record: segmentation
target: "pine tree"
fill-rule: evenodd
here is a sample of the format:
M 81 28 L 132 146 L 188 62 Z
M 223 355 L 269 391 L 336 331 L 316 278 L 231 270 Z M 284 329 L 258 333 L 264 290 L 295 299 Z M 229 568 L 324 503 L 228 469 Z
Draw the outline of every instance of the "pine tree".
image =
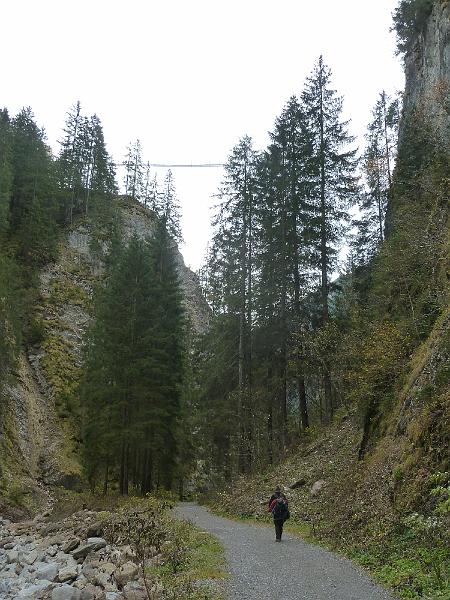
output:
M 85 148 L 83 165 L 84 177 L 85 199 L 85 204 L 84 213 L 88 214 L 89 201 L 96 203 L 100 203 L 109 202 L 117 191 L 115 179 L 115 170 L 114 165 L 106 149 L 102 125 L 98 117 L 94 115 L 84 123 L 84 148 Z
M 177 430 L 181 404 L 181 393 L 183 377 L 185 341 L 184 337 L 185 323 L 181 289 L 176 264 L 175 251 L 176 247 L 171 234 L 164 219 L 159 219 L 154 237 L 149 242 L 155 283 L 154 291 L 155 303 L 155 314 L 152 328 L 153 348 L 156 348 L 158 361 L 155 378 L 160 377 L 160 419 L 158 435 L 160 439 L 154 462 L 157 469 L 159 483 L 168 489 L 172 486 L 175 474 L 178 451 Z
M 121 494 L 127 494 L 131 485 L 145 493 L 160 484 L 170 489 L 174 478 L 177 450 L 177 418 L 179 413 L 183 359 L 183 314 L 180 289 L 173 261 L 173 247 L 163 223 L 159 223 L 154 239 L 149 244 L 133 237 L 126 248 L 117 248 L 111 261 L 105 287 L 98 295 L 95 321 L 90 332 L 86 360 L 86 373 L 82 388 L 83 404 L 85 408 L 85 462 L 92 486 L 102 474 L 106 491 L 110 480 L 117 479 Z
M 79 101 L 68 111 L 64 131 L 65 136 L 61 143 L 61 148 L 57 163 L 58 177 L 59 187 L 63 194 L 63 200 L 66 207 L 67 219 L 72 224 L 74 211 L 82 195 L 82 165 L 83 163 L 82 130 L 84 122 L 84 118 L 81 114 L 81 106 Z
M 12 157 L 12 136 L 10 118 L 7 110 L 0 110 L 0 236 L 8 231 L 10 205 L 12 192 L 13 178 L 13 174 L 11 161 Z
M 180 206 L 176 194 L 174 179 L 172 172 L 168 169 L 164 182 L 164 187 L 159 199 L 160 207 L 158 213 L 164 221 L 166 227 L 169 234 L 176 242 L 181 243 L 183 240 L 181 230 L 180 217 Z M 156 202 L 158 200 L 157 189 L 155 189 L 153 201 Z
M 135 199 L 140 201 L 143 191 L 144 166 L 142 158 L 142 150 L 140 141 L 137 140 L 127 148 L 127 154 L 125 160 L 125 170 L 126 170 L 124 179 L 125 187 L 125 193 Z
M 322 314 L 322 325 L 326 326 L 329 320 L 329 304 L 330 276 L 335 266 L 340 242 L 349 219 L 347 210 L 356 197 L 358 187 L 356 173 L 356 150 L 348 149 L 353 139 L 347 131 L 348 122 L 341 120 L 342 107 L 343 101 L 330 86 L 331 82 L 331 72 L 320 57 L 306 83 L 302 96 L 302 101 L 312 141 L 312 155 L 309 164 L 310 191 L 314 214 L 310 233 L 313 244 L 313 258 L 320 270 L 320 279 Z M 323 369 L 324 373 L 325 419 L 330 420 L 333 411 L 330 366 L 325 359 Z
M 275 124 L 275 129 L 271 135 L 272 143 L 268 151 L 272 154 L 271 162 L 275 177 L 275 185 L 268 193 L 273 196 L 270 209 L 278 215 L 272 247 L 267 258 L 275 261 L 280 268 L 280 307 L 278 316 L 281 345 L 279 378 L 281 383 L 280 399 L 283 416 L 283 440 L 287 439 L 287 386 L 288 338 L 300 326 L 301 316 L 301 299 L 306 293 L 307 275 L 310 265 L 309 231 L 313 207 L 310 202 L 310 163 L 312 152 L 312 138 L 303 108 L 296 97 L 291 97 Z M 297 374 L 296 379 L 302 429 L 308 428 L 308 418 L 303 370 L 299 352 L 296 361 Z
M 49 148 L 46 144 L 44 132 L 36 124 L 30 108 L 22 110 L 12 121 L 12 139 L 11 162 L 13 173 L 13 177 L 10 210 L 10 225 L 11 233 L 17 234 L 19 242 L 19 254 L 29 263 L 45 263 L 56 255 L 57 227 L 56 184 L 54 166 Z
M 252 358 L 253 298 L 255 216 L 255 176 L 256 158 L 251 139 L 246 135 L 234 148 L 225 167 L 225 179 L 218 195 L 221 202 L 215 221 L 216 232 L 213 241 L 211 256 L 216 260 L 209 265 L 211 293 L 217 296 L 219 291 L 214 289 L 214 282 L 220 278 L 221 285 L 220 296 L 220 310 L 232 316 L 238 324 L 237 347 L 237 394 L 236 417 L 238 428 L 238 468 L 240 472 L 247 471 L 251 463 L 252 443 L 251 413 L 252 409 Z
M 372 112 L 373 117 L 368 127 L 367 140 L 367 146 L 363 158 L 362 166 L 367 189 L 361 196 L 360 208 L 362 217 L 355 223 L 360 231 L 355 241 L 354 246 L 358 254 L 356 261 L 358 265 L 367 264 L 374 255 L 385 236 L 384 225 L 386 211 L 392 183 L 392 172 L 395 159 L 396 138 L 398 134 L 399 108 L 399 99 L 392 101 L 383 90 Z
M 21 276 L 17 265 L 10 259 L 0 254 L 0 392 L 9 369 L 13 366 L 20 348 L 21 338 L 22 302 L 20 296 L 20 288 Z
M 79 101 L 69 112 L 64 131 L 65 137 L 61 144 L 61 151 L 57 162 L 59 186 L 65 203 L 68 207 L 68 221 L 72 222 L 74 214 L 82 212 L 88 214 L 90 208 L 100 215 L 104 210 L 104 204 L 110 201 L 113 195 L 117 193 L 114 164 L 106 149 L 102 125 L 96 114 L 89 118 L 81 115 L 81 109 Z

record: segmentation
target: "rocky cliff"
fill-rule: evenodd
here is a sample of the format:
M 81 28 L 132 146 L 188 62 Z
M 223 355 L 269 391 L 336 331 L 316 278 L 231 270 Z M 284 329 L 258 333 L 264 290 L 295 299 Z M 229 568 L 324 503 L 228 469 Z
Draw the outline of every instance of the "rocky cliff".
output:
M 101 280 L 104 264 L 92 248 L 107 244 L 106 240 L 94 240 L 95 233 L 89 220 L 82 219 L 65 233 L 60 244 L 58 261 L 47 266 L 40 272 L 40 298 L 37 308 L 38 341 L 22 353 L 13 380 L 5 388 L 5 415 L 0 440 L 2 455 L 0 463 L 3 492 L 11 503 L 30 505 L 45 498 L 45 484 L 57 484 L 71 487 L 79 483 L 82 473 L 79 456 L 80 445 L 79 410 L 76 399 L 76 388 L 81 373 L 83 338 L 92 316 L 92 300 L 95 285 Z M 209 309 L 203 297 L 195 274 L 185 266 L 180 252 L 176 248 L 176 260 L 187 314 L 194 332 L 202 333 L 208 325 Z M 142 238 L 152 237 L 156 216 L 138 203 L 128 198 L 119 198 L 118 202 L 123 238 L 128 239 L 133 233 Z
M 430 118 L 434 128 L 439 134 L 441 138 L 448 141 L 450 130 L 450 2 L 446 0 L 436 0 L 430 16 L 421 34 L 417 36 L 415 43 L 405 57 L 405 66 L 406 82 L 404 98 L 404 106 L 407 113 L 416 106 L 424 111 Z

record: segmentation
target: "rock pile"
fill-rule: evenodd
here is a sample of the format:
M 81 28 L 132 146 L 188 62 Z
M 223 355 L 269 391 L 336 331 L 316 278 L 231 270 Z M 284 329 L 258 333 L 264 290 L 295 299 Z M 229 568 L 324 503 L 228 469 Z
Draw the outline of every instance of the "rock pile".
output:
M 132 550 L 130 546 L 112 546 L 102 536 L 102 524 L 98 513 L 84 509 L 57 523 L 47 522 L 48 512 L 38 516 L 32 521 L 13 523 L 0 517 L 0 598 L 19 600 L 145 600 L 147 596 L 143 580 L 139 577 L 139 568 Z M 154 585 L 151 596 L 158 597 L 159 590 Z

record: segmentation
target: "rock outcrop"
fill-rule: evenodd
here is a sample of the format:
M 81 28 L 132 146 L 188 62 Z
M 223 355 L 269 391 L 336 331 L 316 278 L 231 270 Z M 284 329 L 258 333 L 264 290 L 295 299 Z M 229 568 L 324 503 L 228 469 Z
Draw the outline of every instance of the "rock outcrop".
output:
M 422 34 L 418 36 L 415 44 L 405 57 L 405 67 L 406 83 L 404 97 L 404 105 L 406 113 L 416 107 L 423 111 L 431 120 L 433 127 L 442 139 L 448 139 L 450 128 L 450 2 L 446 0 L 436 0 L 433 9 Z

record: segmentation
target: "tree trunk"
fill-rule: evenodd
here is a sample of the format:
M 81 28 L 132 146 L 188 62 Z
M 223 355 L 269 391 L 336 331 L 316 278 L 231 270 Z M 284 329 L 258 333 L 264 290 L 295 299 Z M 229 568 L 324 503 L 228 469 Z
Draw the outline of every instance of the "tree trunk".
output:
M 269 463 L 273 465 L 273 407 L 272 384 L 272 369 L 273 368 L 269 367 L 268 372 L 268 386 L 269 390 L 268 399 L 268 410 L 267 425 L 268 447 L 268 453 Z
M 322 312 L 322 326 L 326 326 L 329 319 L 328 296 L 328 281 L 327 266 L 328 260 L 326 224 L 327 226 L 326 199 L 326 184 L 325 161 L 324 117 L 323 108 L 323 84 L 320 76 L 320 110 L 319 114 L 320 122 L 320 179 L 321 233 L 321 243 L 320 247 L 321 263 L 321 290 Z M 329 423 L 332 418 L 332 409 L 331 382 L 328 362 L 325 358 L 325 367 L 323 371 L 324 385 L 324 419 L 325 423 Z
M 105 469 L 104 482 L 103 491 L 103 495 L 106 495 L 108 491 L 109 477 L 109 458 L 107 458 L 106 461 Z
M 309 426 L 309 422 L 307 404 L 306 388 L 304 374 L 297 375 L 297 385 L 299 400 L 300 430 L 305 431 Z
M 287 291 L 286 256 L 287 250 L 286 227 L 286 206 L 285 173 L 285 151 L 283 148 L 282 159 L 282 203 L 281 226 L 281 287 L 280 310 L 280 357 L 279 376 L 280 380 L 279 391 L 279 403 L 281 411 L 281 443 L 283 451 L 287 444 L 287 384 L 286 380 L 287 374 L 287 332 L 286 311 Z

